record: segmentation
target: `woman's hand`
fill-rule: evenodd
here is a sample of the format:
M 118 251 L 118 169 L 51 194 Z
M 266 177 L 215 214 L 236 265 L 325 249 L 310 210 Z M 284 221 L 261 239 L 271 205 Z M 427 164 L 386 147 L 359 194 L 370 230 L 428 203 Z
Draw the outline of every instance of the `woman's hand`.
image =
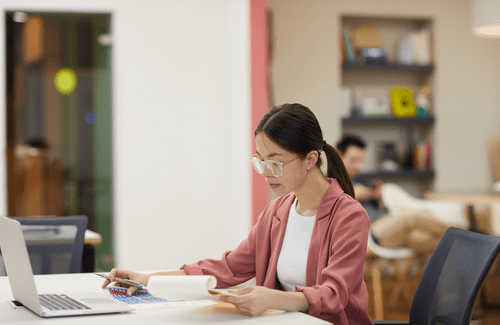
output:
M 251 286 L 236 290 L 228 290 L 228 292 L 235 295 L 221 295 L 220 300 L 235 305 L 236 308 L 245 314 L 251 316 L 256 316 L 260 315 L 269 309 L 273 308 L 273 302 L 276 289 L 274 290 L 260 286 Z
M 108 279 L 105 280 L 102 286 L 103 290 L 108 285 L 114 281 L 116 277 L 124 279 L 129 279 L 137 282 L 145 286 L 146 286 L 151 275 L 138 273 L 136 272 L 125 270 L 112 269 L 108 276 Z M 118 283 L 117 285 L 124 287 L 128 287 L 127 295 L 131 296 L 138 288 L 134 286 L 128 286 L 124 284 Z

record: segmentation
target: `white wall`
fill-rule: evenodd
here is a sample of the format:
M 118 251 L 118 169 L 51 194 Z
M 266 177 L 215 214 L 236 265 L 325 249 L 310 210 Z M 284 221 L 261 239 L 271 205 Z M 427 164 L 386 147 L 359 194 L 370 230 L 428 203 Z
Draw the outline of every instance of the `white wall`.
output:
M 250 226 L 250 169 L 248 163 L 250 148 L 249 57 L 249 12 L 247 0 L 198 0 L 128 1 L 110 0 L 66 1 L 46 0 L 41 7 L 38 1 L 18 0 L 3 0 L 0 4 L 0 23 L 4 27 L 5 10 L 93 12 L 107 12 L 112 14 L 112 88 L 115 257 L 117 267 L 142 270 L 173 268 L 207 257 L 219 258 L 224 251 L 234 248 L 248 233 Z M 0 175 L 0 210 L 7 213 L 5 173 Z M 0 151 L 5 152 L 5 113 L 0 115 Z M 0 33 L 1 54 L 0 60 L 4 60 L 5 35 Z M 0 94 L 1 106 L 5 112 L 5 94 L 2 90 Z M 0 168 L 5 169 L 5 154 L 0 159 Z M 5 77 L 5 66 L 0 64 L 0 75 Z M 0 78 L 0 89 L 5 89 L 4 78 Z
M 420 16 L 435 19 L 435 63 L 437 68 L 435 74 L 434 102 L 436 119 L 434 140 L 434 162 L 437 175 L 434 184 L 434 189 L 438 191 L 466 192 L 471 190 L 488 191 L 492 186 L 487 144 L 488 137 L 500 133 L 500 40 L 476 38 L 471 34 L 470 0 L 437 1 L 433 0 L 317 0 L 312 1 L 292 0 L 268 0 L 269 7 L 273 10 L 276 44 L 271 72 L 276 103 L 299 102 L 309 106 L 317 114 L 328 142 L 335 143 L 341 135 L 340 114 L 340 55 L 338 37 L 340 30 L 340 18 L 342 14 L 404 16 Z

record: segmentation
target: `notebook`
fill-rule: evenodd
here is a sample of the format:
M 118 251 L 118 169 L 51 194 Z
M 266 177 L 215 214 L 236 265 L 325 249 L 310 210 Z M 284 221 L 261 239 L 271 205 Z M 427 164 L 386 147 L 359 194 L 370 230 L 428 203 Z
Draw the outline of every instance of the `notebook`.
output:
M 16 220 L 5 217 L 0 217 L 0 247 L 11 288 L 14 299 L 15 299 L 36 314 L 42 317 L 73 316 L 91 314 L 115 313 L 131 311 L 135 308 L 110 297 L 97 292 L 93 293 L 38 294 L 32 269 L 26 245 L 20 223 Z M 60 303 L 61 298 L 64 302 Z

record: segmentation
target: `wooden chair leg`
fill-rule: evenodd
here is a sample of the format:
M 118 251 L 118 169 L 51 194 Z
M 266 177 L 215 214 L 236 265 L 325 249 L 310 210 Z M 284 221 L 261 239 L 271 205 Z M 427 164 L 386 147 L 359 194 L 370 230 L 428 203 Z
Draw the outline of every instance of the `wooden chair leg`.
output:
M 410 290 L 408 286 L 408 274 L 414 258 L 412 257 L 405 260 L 402 267 L 399 267 L 398 260 L 394 260 L 393 265 L 396 277 L 396 282 L 391 293 L 389 300 L 389 305 L 393 306 L 397 303 L 398 297 L 402 294 L 411 305 L 413 298 L 411 294 Z
M 376 259 L 371 262 L 371 274 L 373 285 L 373 300 L 375 315 L 375 320 L 384 320 L 383 311 L 383 305 L 382 288 L 381 275 L 380 260 Z
M 421 254 L 418 254 L 417 257 L 418 264 L 416 276 L 418 276 L 420 279 L 422 275 L 426 265 L 426 263 L 428 256 L 430 256 L 431 253 L 425 253 Z

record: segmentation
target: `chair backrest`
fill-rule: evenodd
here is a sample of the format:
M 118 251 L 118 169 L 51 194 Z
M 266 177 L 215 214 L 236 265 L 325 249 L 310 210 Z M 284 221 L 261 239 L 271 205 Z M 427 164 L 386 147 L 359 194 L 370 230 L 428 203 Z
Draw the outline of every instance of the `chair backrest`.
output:
M 82 271 L 82 258 L 83 252 L 85 231 L 87 227 L 88 219 L 86 216 L 70 216 L 66 217 L 56 217 L 26 218 L 20 217 L 12 218 L 20 221 L 26 242 L 34 274 L 78 273 Z
M 410 313 L 410 324 L 427 324 L 466 325 L 470 322 L 474 301 L 488 271 L 500 250 L 500 237 L 485 235 L 457 228 L 450 227 L 443 236 L 428 263 L 423 274 L 414 297 Z

